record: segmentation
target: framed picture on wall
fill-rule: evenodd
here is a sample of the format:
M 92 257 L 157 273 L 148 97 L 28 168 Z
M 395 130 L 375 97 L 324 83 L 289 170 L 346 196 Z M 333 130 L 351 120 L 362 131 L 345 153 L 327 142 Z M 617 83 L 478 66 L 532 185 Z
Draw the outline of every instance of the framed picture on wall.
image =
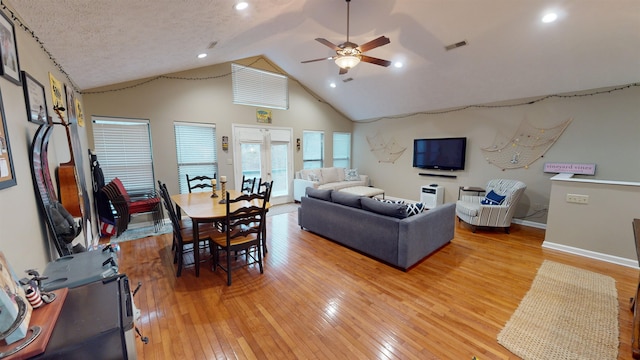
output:
M 22 70 L 22 80 L 28 119 L 31 122 L 38 124 L 45 124 L 48 120 L 48 112 L 47 108 L 45 90 L 44 86 L 32 77 L 26 72 Z
M 20 71 L 14 25 L 6 15 L 0 10 L 1 17 L 0 15 L 0 57 L 1 61 L 0 68 L 0 74 L 12 82 L 18 85 L 21 85 Z
M 6 119 L 2 102 L 2 97 L 0 93 L 0 123 L 1 121 L 0 130 L 0 189 L 8 188 L 17 184 L 14 170 L 9 139 L 9 135 L 7 131 Z

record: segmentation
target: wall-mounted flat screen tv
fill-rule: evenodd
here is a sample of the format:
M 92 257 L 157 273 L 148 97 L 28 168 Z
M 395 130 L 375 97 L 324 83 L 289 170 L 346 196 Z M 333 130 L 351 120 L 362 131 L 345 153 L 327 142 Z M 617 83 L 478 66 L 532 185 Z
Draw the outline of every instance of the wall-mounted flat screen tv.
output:
M 466 144 L 466 138 L 462 137 L 456 138 L 442 138 L 420 139 L 414 139 L 413 167 L 425 169 L 456 170 L 463 170 L 465 166 Z

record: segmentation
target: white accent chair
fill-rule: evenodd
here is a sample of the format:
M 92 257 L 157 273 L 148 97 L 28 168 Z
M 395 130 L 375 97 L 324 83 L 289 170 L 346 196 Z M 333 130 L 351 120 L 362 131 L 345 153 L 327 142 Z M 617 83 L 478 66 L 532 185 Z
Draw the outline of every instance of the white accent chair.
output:
M 486 197 L 480 196 L 462 195 L 460 200 L 456 202 L 456 214 L 460 221 L 470 224 L 474 233 L 478 227 L 499 227 L 504 228 L 505 233 L 509 233 L 511 222 L 513 216 L 517 205 L 526 188 L 526 184 L 518 180 L 502 179 L 493 179 L 488 182 L 486 186 L 486 195 L 492 190 L 497 194 L 505 196 L 504 201 L 499 205 L 484 205 L 480 202 Z

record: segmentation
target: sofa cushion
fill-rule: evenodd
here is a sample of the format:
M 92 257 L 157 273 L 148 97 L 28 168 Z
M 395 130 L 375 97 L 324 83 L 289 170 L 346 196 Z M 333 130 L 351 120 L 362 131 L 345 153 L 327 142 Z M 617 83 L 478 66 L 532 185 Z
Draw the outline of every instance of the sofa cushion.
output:
M 344 169 L 344 177 L 346 181 L 357 181 L 361 180 L 360 175 L 359 177 L 358 170 L 356 169 Z
M 425 204 L 423 203 L 418 202 L 418 203 L 407 204 L 406 207 L 407 217 L 408 217 L 419 214 L 420 213 L 427 210 Z
M 498 205 L 502 204 L 502 203 L 506 197 L 507 196 L 500 195 L 491 190 L 485 197 L 485 198 L 481 200 L 481 204 L 486 205 Z
M 366 197 L 360 198 L 362 209 L 377 213 L 383 215 L 389 216 L 397 218 L 402 219 L 407 217 L 406 205 L 400 204 L 395 204 L 385 203 Z
M 336 203 L 356 208 L 361 208 L 361 197 L 350 193 L 339 191 L 332 191 L 331 198 L 334 203 Z
M 306 195 L 309 197 L 327 201 L 331 201 L 332 190 L 330 189 L 317 189 L 309 187 L 307 187 L 306 190 Z
M 340 179 L 338 173 L 338 168 L 334 167 L 331 167 L 327 168 L 320 168 L 324 184 L 325 183 L 331 183 L 340 181 Z

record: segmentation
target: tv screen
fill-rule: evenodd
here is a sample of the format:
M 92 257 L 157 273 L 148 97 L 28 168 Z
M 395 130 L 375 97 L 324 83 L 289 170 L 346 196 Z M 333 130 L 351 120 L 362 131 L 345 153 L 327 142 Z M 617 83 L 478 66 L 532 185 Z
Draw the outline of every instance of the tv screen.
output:
M 428 169 L 455 170 L 463 170 L 465 165 L 466 143 L 466 138 L 444 138 L 422 139 L 414 139 L 413 167 Z

